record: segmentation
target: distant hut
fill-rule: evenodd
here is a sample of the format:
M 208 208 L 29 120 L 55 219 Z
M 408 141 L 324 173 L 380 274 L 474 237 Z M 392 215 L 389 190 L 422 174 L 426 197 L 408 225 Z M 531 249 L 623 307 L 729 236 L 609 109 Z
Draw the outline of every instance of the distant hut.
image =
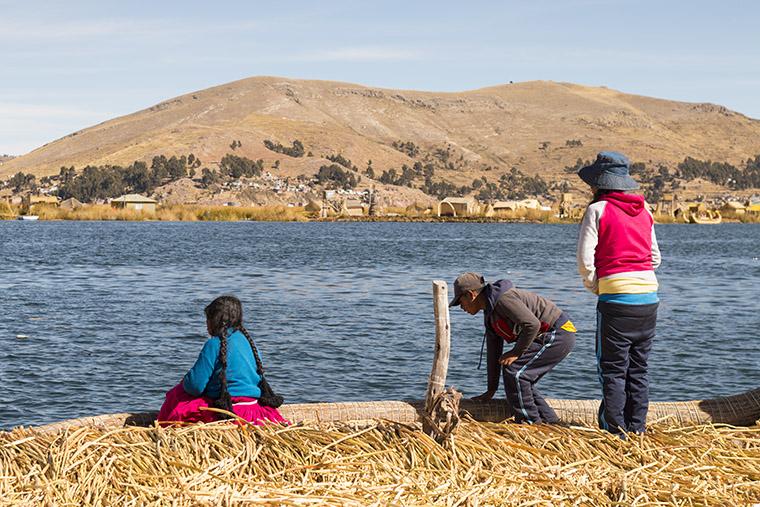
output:
M 721 216 L 729 218 L 739 218 L 746 214 L 746 208 L 741 202 L 735 201 L 728 201 L 720 208 Z
M 73 197 L 62 201 L 59 205 L 60 208 L 70 210 L 75 210 L 83 207 L 83 203 Z
M 541 209 L 541 203 L 536 199 L 525 199 L 521 200 L 495 201 L 493 207 L 495 213 L 510 211 L 516 211 L 522 209 Z
M 540 203 L 537 199 L 529 198 L 530 199 L 525 199 L 517 201 L 519 208 L 526 209 L 541 209 L 542 207 Z
M 52 206 L 58 206 L 59 201 L 58 197 L 54 196 L 46 195 L 32 195 L 30 194 L 26 196 L 25 195 L 23 204 L 30 207 L 35 205 Z
M 113 199 L 111 202 L 111 206 L 115 208 L 128 209 L 150 213 L 155 213 L 156 209 L 157 201 L 138 194 L 129 194 Z
M 438 203 L 438 216 L 450 216 L 454 217 L 470 215 L 479 212 L 479 207 L 477 201 L 470 197 L 463 198 L 451 197 L 447 197 Z
M 321 201 L 314 200 L 310 200 L 305 207 L 305 211 L 314 213 L 318 213 L 322 210 L 323 204 Z
M 359 199 L 346 199 L 343 204 L 341 210 L 341 214 L 345 216 L 363 216 L 365 212 L 364 207 Z
M 657 203 L 655 210 L 656 214 L 675 216 L 676 211 L 679 207 L 679 200 L 676 194 L 672 193 L 665 193 L 662 197 Z
M 496 214 L 515 211 L 520 208 L 518 201 L 510 200 L 505 201 L 495 201 L 492 206 L 494 214 Z

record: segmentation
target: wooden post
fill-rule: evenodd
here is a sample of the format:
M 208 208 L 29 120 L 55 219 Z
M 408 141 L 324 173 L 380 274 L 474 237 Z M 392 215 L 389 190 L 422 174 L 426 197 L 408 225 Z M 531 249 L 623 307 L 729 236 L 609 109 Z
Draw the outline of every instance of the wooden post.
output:
M 442 392 L 445 388 L 450 350 L 450 326 L 449 307 L 447 283 L 437 279 L 433 284 L 433 291 L 435 322 L 435 334 L 436 340 L 435 345 L 433 365 L 430 375 L 425 400 L 425 410 L 429 415 L 431 408 L 432 402 L 438 394 Z

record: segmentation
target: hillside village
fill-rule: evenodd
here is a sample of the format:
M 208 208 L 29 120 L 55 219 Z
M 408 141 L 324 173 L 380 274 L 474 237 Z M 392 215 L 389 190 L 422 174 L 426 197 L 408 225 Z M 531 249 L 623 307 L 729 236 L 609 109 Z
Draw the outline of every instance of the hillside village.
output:
M 571 220 L 580 219 L 588 196 L 572 192 L 567 181 L 548 183 L 539 176 L 530 178 L 515 170 L 501 177 L 497 183 L 489 183 L 488 178 L 475 179 L 470 187 L 458 187 L 446 181 L 432 182 L 436 167 L 427 156 L 425 165 L 419 162 L 411 168 L 404 165 L 400 171 L 385 170 L 378 177 L 369 161 L 364 172 L 340 155 L 326 155 L 319 170 L 312 177 L 275 174 L 283 168 L 279 158 L 267 170 L 262 159 L 255 161 L 228 153 L 212 170 L 203 165 L 201 159 L 190 156 L 154 157 L 151 166 L 137 162 L 128 167 L 88 167 L 80 173 L 73 168 L 62 167 L 59 174 L 40 178 L 20 172 L 0 183 L 0 199 L 28 214 L 42 206 L 75 209 L 89 205 L 108 205 L 151 213 L 159 206 L 264 206 L 279 205 L 304 209 L 319 218 L 397 215 L 402 211 L 424 217 L 540 218 L 550 216 Z M 687 221 L 690 213 L 710 217 L 714 212 L 727 219 L 740 219 L 760 214 L 760 196 L 724 191 L 686 201 L 675 189 L 687 187 L 686 183 L 662 170 L 653 180 L 640 165 L 635 164 L 645 182 L 644 193 L 648 196 L 651 208 L 658 216 Z M 291 156 L 303 156 L 303 146 L 297 139 L 293 144 L 297 151 L 268 141 L 268 149 Z M 422 152 L 415 144 L 398 142 L 393 145 L 417 157 Z M 586 162 L 579 160 L 575 166 L 565 168 L 567 173 L 573 173 Z M 230 144 L 233 148 L 243 143 L 236 139 Z
M 571 219 L 588 202 L 588 191 L 574 174 L 600 150 L 614 147 L 631 157 L 633 174 L 642 184 L 642 191 L 654 209 L 706 211 L 723 209 L 727 216 L 753 212 L 760 186 L 760 122 L 712 104 L 692 104 L 628 95 L 612 90 L 549 82 L 520 83 L 458 93 L 417 92 L 379 89 L 344 83 L 266 78 L 251 78 L 178 97 L 139 112 L 73 133 L 19 157 L 4 156 L 0 163 L 0 199 L 11 206 L 54 205 L 74 199 L 85 205 L 103 205 L 126 195 L 141 195 L 163 206 L 258 206 L 317 207 L 323 215 L 344 213 L 350 207 L 354 213 L 396 213 L 407 210 L 437 214 L 487 215 L 502 209 L 535 209 Z

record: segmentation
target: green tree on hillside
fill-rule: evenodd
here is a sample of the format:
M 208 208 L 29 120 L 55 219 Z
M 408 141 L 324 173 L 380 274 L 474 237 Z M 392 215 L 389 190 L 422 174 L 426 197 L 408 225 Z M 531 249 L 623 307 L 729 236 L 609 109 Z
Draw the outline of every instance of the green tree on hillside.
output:
M 62 166 L 59 171 L 59 183 L 64 185 L 69 183 L 72 179 L 76 177 L 76 171 L 74 166 L 68 167 Z
M 327 155 L 325 158 L 348 169 L 351 169 L 358 172 L 358 168 L 348 159 L 344 157 L 340 154 L 335 154 L 333 155 Z
M 287 147 L 278 142 L 276 143 L 272 141 L 268 140 L 264 140 L 263 143 L 266 148 L 277 153 L 285 154 L 285 155 L 297 158 L 301 157 L 305 154 L 305 150 L 304 146 L 301 141 L 296 139 L 292 142 L 292 147 Z
M 231 154 L 226 154 L 220 162 L 220 173 L 235 179 L 237 179 L 243 176 L 247 177 L 260 176 L 263 169 L 263 160 L 254 161 L 245 157 L 241 157 Z
M 415 158 L 419 155 L 420 151 L 419 147 L 414 143 L 410 141 L 405 142 L 401 141 L 395 141 L 391 144 L 395 149 L 405 154 L 411 158 Z
M 196 169 L 200 167 L 202 163 L 200 159 L 196 157 L 193 153 L 190 153 L 187 158 L 187 167 L 190 169 Z
M 320 167 L 316 177 L 318 183 L 329 187 L 349 189 L 355 188 L 359 182 L 355 174 L 336 164 L 332 164 L 330 165 L 324 165 Z
M 213 184 L 217 183 L 219 180 L 219 176 L 216 171 L 213 171 L 206 167 L 205 166 L 202 170 L 201 183 L 204 188 L 207 188 Z
M 94 166 L 88 165 L 78 175 L 73 167 L 60 169 L 58 196 L 64 199 L 74 197 L 83 202 L 89 202 L 117 197 L 126 193 L 150 194 L 158 186 L 185 177 L 187 173 L 187 166 L 189 158 L 184 156 L 168 158 L 162 154 L 153 158 L 149 169 L 145 162 L 137 161 L 126 167 L 115 165 Z M 198 164 L 198 159 L 193 157 L 193 165 Z
M 35 176 L 31 174 L 25 174 L 22 172 L 18 172 L 9 180 L 8 185 L 13 188 L 14 192 L 19 192 L 25 189 L 33 190 L 35 187 Z
M 151 174 L 144 162 L 135 161 L 132 165 L 125 169 L 124 180 L 125 185 L 131 189 L 131 192 L 140 194 L 149 192 L 153 188 Z

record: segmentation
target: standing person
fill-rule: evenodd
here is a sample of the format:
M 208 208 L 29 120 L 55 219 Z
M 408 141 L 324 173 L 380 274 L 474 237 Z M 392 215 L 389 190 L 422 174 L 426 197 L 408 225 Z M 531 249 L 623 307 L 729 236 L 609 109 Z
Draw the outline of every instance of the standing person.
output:
M 654 271 L 660 264 L 661 259 L 653 225 L 654 221 L 642 196 L 625 192 L 639 187 L 629 174 L 629 160 L 618 152 L 600 152 L 594 163 L 581 169 L 578 176 L 593 189 L 594 199 L 587 209 L 581 224 L 577 252 L 578 269 L 586 288 L 598 295 L 597 310 L 596 348 L 599 378 L 602 385 L 603 397 L 599 412 L 599 427 L 621 436 L 625 432 L 644 433 L 648 406 L 648 359 L 655 333 L 658 304 L 658 283 Z
M 574 346 L 576 329 L 566 314 L 551 301 L 532 292 L 515 288 L 510 280 L 500 280 L 488 284 L 480 274 L 469 272 L 459 276 L 454 283 L 454 297 L 449 307 L 461 305 L 463 310 L 472 315 L 484 311 L 485 340 L 487 344 L 487 374 L 488 390 L 474 399 L 480 401 L 490 400 L 498 390 L 500 369 L 503 374 L 506 396 L 517 422 L 553 424 L 559 422 L 559 418 L 536 388 L 536 383 L 549 371 L 568 355 Z M 512 349 L 503 353 L 504 342 L 514 345 Z
M 204 345 L 196 362 L 183 378 L 182 382 L 169 391 L 157 418 L 158 422 L 211 422 L 219 418 L 219 413 L 201 408 L 213 407 L 225 410 L 255 424 L 286 422 L 277 409 L 282 403 L 282 397 L 276 396 L 263 376 L 263 366 L 256 345 L 242 322 L 243 314 L 241 302 L 235 296 L 221 296 L 212 301 L 205 309 L 207 328 L 210 337 Z

